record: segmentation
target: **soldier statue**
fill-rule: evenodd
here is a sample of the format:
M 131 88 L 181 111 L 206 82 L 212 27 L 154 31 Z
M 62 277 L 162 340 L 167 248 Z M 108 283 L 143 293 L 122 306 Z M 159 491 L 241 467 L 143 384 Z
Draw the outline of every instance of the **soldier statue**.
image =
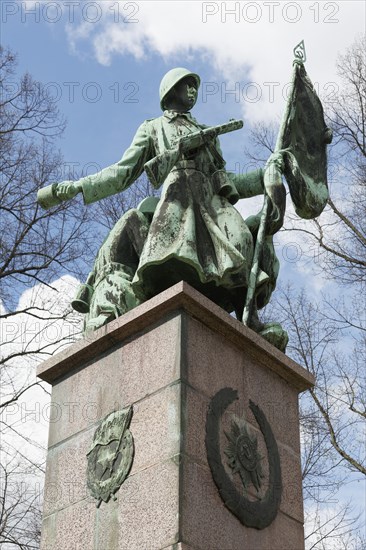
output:
M 82 193 L 85 203 L 89 204 L 127 189 L 145 171 L 156 189 L 161 187 L 161 197 L 148 197 L 136 208 L 125 213 L 111 231 L 99 251 L 92 271 L 73 302 L 74 308 L 86 314 L 85 331 L 94 330 L 180 281 L 184 280 L 224 309 L 242 319 L 250 287 L 251 293 L 250 315 L 244 320 L 247 325 L 284 352 L 287 342 L 287 334 L 278 323 L 262 324 L 256 312 L 267 304 L 275 287 L 279 269 L 279 263 L 273 247 L 273 236 L 282 226 L 285 209 L 286 192 L 280 175 L 285 172 L 295 206 L 302 217 L 313 217 L 323 209 L 327 198 L 323 182 L 316 181 L 315 192 L 299 167 L 300 154 L 296 157 L 292 146 L 293 134 L 288 117 L 280 146 L 270 157 L 263 169 L 244 174 L 227 173 L 217 135 L 240 128 L 240 120 L 210 128 L 196 121 L 190 111 L 196 103 L 200 80 L 198 75 L 184 68 L 174 68 L 164 76 L 160 85 L 160 104 L 163 114 L 158 118 L 146 120 L 138 129 L 131 144 L 119 162 L 93 175 L 52 185 L 39 192 L 38 202 L 46 208 Z M 234 205 L 238 200 L 264 194 L 266 199 L 262 212 L 244 220 Z M 301 83 L 307 79 L 306 73 L 301 73 Z M 255 249 L 260 238 L 260 252 Z

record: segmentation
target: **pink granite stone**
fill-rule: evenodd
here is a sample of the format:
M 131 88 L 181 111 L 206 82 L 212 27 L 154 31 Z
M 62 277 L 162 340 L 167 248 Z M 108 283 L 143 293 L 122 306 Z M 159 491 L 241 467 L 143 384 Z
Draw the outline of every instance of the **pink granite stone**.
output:
M 155 465 L 130 476 L 122 486 L 118 496 L 119 504 L 119 547 L 128 550 L 153 549 L 163 548 L 179 541 L 179 465 L 171 460 Z
M 86 484 L 87 453 L 91 445 L 95 429 L 90 429 L 78 436 L 63 442 L 50 450 L 48 456 L 46 472 L 43 515 L 46 517 L 60 510 L 68 507 L 86 499 L 95 504 L 95 501 L 89 494 Z
M 276 372 L 281 377 L 288 381 L 301 392 L 314 385 L 314 377 L 307 371 L 264 340 L 258 335 L 228 314 L 223 310 L 187 284 L 182 281 L 95 332 L 89 337 L 74 344 L 64 351 L 42 363 L 37 370 L 38 376 L 44 380 L 54 384 L 57 379 L 99 357 L 119 343 L 150 329 L 157 323 L 182 310 L 186 311 L 190 316 L 197 319 L 204 325 L 214 330 L 215 333 L 222 335 L 229 341 L 233 343 L 260 364 Z
M 72 550 L 94 550 L 94 530 L 96 509 L 94 503 L 83 500 L 73 505 L 63 509 L 45 518 L 42 533 L 41 550 L 59 550 L 63 549 Z
M 39 368 L 39 376 L 53 384 L 42 540 L 42 550 L 211 550 L 302 550 L 304 546 L 297 394 L 313 384 L 313 378 L 306 371 L 184 283 L 179 284 L 99 330 L 90 337 L 49 360 Z M 238 399 L 226 409 L 220 425 L 221 456 L 226 470 L 239 492 L 243 490 L 240 477 L 229 469 L 224 452 L 233 416 L 245 416 L 252 434 L 256 435 L 264 472 L 268 475 L 268 461 L 263 436 L 249 406 L 250 398 L 263 410 L 275 435 L 281 459 L 283 494 L 278 514 L 270 526 L 262 531 L 246 527 L 224 506 L 207 462 L 205 442 L 207 413 L 211 398 L 225 386 L 238 391 Z M 86 454 L 92 442 L 95 430 L 106 414 L 133 404 L 133 415 L 130 427 L 135 446 L 135 458 L 129 475 L 116 494 L 116 499 L 97 507 L 86 489 Z M 259 498 L 252 486 L 248 495 L 251 499 Z M 262 497 L 266 489 L 265 481 L 258 495 Z
M 175 456 L 180 453 L 181 427 L 180 419 L 181 415 L 181 389 L 179 384 L 174 384 L 160 390 L 156 393 L 145 398 L 134 405 L 134 410 L 130 428 L 133 435 L 135 447 L 135 456 L 131 472 L 132 474 Z
M 183 543 L 179 543 L 177 544 L 172 545 L 160 550 L 203 550 L 196 547 L 194 548 Z
M 165 323 L 154 327 L 150 331 L 111 349 L 110 353 L 105 353 L 97 360 L 88 364 L 82 369 L 54 385 L 52 395 L 53 409 L 55 417 L 50 424 L 49 447 L 78 432 L 93 425 L 113 410 L 121 409 L 151 394 L 179 378 L 179 365 L 180 317 L 176 315 Z
M 167 462 L 158 464 L 130 476 L 123 485 L 117 495 L 115 501 L 111 501 L 107 504 L 103 503 L 97 511 L 94 529 L 94 543 L 93 550 L 150 550 L 171 547 L 178 538 L 178 469 L 174 462 Z
M 209 469 L 188 460 L 183 461 L 183 482 L 182 495 L 183 499 L 181 525 L 182 525 L 181 540 L 195 548 L 208 548 L 212 550 L 222 550 L 226 548 L 232 550 L 241 550 L 245 549 L 256 550 L 302 550 L 304 546 L 303 528 L 302 523 L 294 520 L 279 512 L 273 523 L 268 527 L 262 530 L 244 527 L 239 521 L 225 506 L 216 487 L 212 482 L 211 473 Z
M 210 397 L 222 388 L 223 377 L 225 380 L 225 385 L 231 387 L 242 387 L 244 383 L 243 370 L 244 356 L 239 348 L 219 334 L 204 326 L 193 318 L 187 316 L 186 323 L 187 327 L 186 332 L 187 379 L 189 384 L 197 390 Z

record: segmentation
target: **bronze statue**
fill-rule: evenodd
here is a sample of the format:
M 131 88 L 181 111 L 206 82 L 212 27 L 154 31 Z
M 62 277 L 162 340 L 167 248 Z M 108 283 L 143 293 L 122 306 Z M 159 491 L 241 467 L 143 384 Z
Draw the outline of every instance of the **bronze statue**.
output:
M 261 324 L 256 311 L 266 305 L 275 287 L 279 268 L 271 237 L 282 227 L 286 195 L 281 175 L 285 171 L 291 195 L 302 217 L 312 217 L 319 214 L 327 201 L 326 170 L 319 174 L 318 166 L 311 166 L 310 175 L 299 165 L 305 145 L 297 138 L 294 144 L 296 110 L 288 108 L 275 152 L 268 160 L 264 168 L 242 175 L 227 172 L 217 136 L 222 133 L 239 129 L 242 121 L 232 121 L 221 126 L 210 128 L 197 122 L 190 112 L 196 102 L 201 77 L 183 67 L 170 70 L 163 78 L 160 87 L 160 104 L 164 114 L 156 119 L 146 120 L 138 129 L 132 143 L 120 161 L 94 175 L 85 177 L 75 182 L 68 181 L 53 185 L 40 191 L 38 201 L 46 208 L 82 193 L 86 205 L 127 189 L 145 170 L 154 187 L 162 187 L 160 199 L 150 198 L 138 208 L 125 213 L 112 230 L 100 249 L 92 272 L 73 303 L 75 309 L 87 314 L 85 330 L 95 329 L 183 279 L 230 313 L 235 311 L 236 316 L 283 351 L 287 343 L 287 334 L 278 323 Z M 239 200 L 261 194 L 266 195 L 263 211 L 245 221 L 233 205 Z M 294 67 L 294 90 L 300 91 L 301 85 L 310 86 L 300 60 Z M 320 104 L 320 133 L 326 130 Z M 311 105 L 315 93 L 311 87 L 310 100 Z M 290 102 L 294 106 L 295 91 Z M 311 165 L 309 158 L 306 167 Z

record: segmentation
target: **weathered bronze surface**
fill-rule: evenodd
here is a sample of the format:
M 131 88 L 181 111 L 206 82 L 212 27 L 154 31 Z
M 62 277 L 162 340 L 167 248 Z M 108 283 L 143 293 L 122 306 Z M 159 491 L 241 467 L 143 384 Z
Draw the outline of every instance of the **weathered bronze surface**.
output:
M 200 79 L 198 75 L 182 68 L 171 69 L 163 78 L 160 87 L 160 105 L 164 112 L 162 116 L 142 123 L 121 160 L 96 174 L 73 181 L 60 182 L 40 191 L 38 201 L 46 209 L 82 192 L 85 204 L 89 204 L 125 190 L 145 171 L 155 187 L 162 188 L 161 196 L 149 210 L 134 209 L 124 214 L 101 247 L 92 272 L 73 302 L 74 309 L 86 314 L 84 330 L 94 330 L 178 282 L 184 280 L 226 310 L 235 313 L 236 317 L 284 352 L 288 339 L 287 334 L 278 323 L 260 323 L 257 312 L 267 304 L 276 285 L 279 265 L 273 246 L 273 235 L 282 227 L 286 205 L 286 193 L 282 178 L 285 174 L 297 213 L 304 218 L 316 217 L 324 209 L 328 196 L 326 177 L 326 145 L 331 138 L 331 132 L 326 128 L 321 104 L 304 69 L 305 51 L 303 41 L 295 49 L 296 60 L 293 73 L 292 88 L 274 152 L 263 168 L 246 174 L 234 174 L 227 172 L 217 136 L 223 133 L 239 129 L 242 121 L 232 121 L 221 126 L 209 127 L 199 123 L 189 112 L 196 102 Z M 264 205 L 260 213 L 245 220 L 233 206 L 238 200 L 264 194 Z
M 332 131 L 325 125 L 323 109 L 320 101 L 303 65 L 306 57 L 304 40 L 295 47 L 291 88 L 285 111 L 275 145 L 275 156 L 264 174 L 265 197 L 261 214 L 243 315 L 243 323 L 248 325 L 255 314 L 258 273 L 265 254 L 264 243 L 267 234 L 273 234 L 281 228 L 285 210 L 285 198 L 281 175 L 284 173 L 297 214 L 304 219 L 310 219 L 317 216 L 323 211 L 328 199 L 326 147 L 332 140 Z M 280 349 L 285 350 L 288 338 L 277 324 L 267 327 L 261 332 L 262 336 Z
M 129 429 L 128 430 L 132 416 L 132 406 L 125 409 L 111 413 L 103 420 L 95 432 L 92 445 L 87 455 L 88 462 L 87 471 L 87 485 L 92 496 L 98 500 L 97 507 L 99 507 L 102 501 L 107 502 L 118 490 L 126 478 L 132 465 L 134 453 L 133 437 Z
M 247 423 L 244 418 L 233 418 L 230 432 L 224 432 L 229 441 L 228 447 L 224 451 L 228 458 L 228 464 L 234 473 L 238 473 L 246 490 L 251 483 L 258 493 L 264 476 L 261 464 L 262 457 L 258 453 L 258 441 L 255 434 L 251 434 Z
M 249 500 L 246 494 L 239 493 L 234 483 L 228 474 L 223 463 L 220 445 L 220 426 L 223 415 L 229 405 L 238 399 L 237 391 L 230 388 L 222 388 L 211 400 L 207 415 L 206 426 L 206 449 L 208 462 L 215 482 L 226 507 L 246 526 L 261 529 L 268 527 L 276 517 L 281 500 L 282 488 L 281 466 L 277 444 L 270 426 L 262 410 L 250 400 L 250 408 L 260 428 L 267 449 L 269 469 L 268 487 L 263 498 L 257 501 Z M 229 446 L 225 452 L 229 459 L 229 466 L 234 473 L 238 472 L 246 490 L 252 483 L 257 492 L 261 486 L 263 477 L 260 457 L 257 451 L 257 442 L 255 436 L 249 434 L 244 422 L 235 418 L 231 433 L 226 434 L 230 442 Z
M 284 165 L 284 174 L 289 187 L 291 197 L 297 214 L 304 219 L 316 218 L 323 210 L 328 199 L 326 146 L 332 141 L 332 130 L 326 126 L 324 120 L 323 107 L 302 64 L 295 63 L 294 90 L 292 96 L 291 108 L 285 121 L 282 141 Z

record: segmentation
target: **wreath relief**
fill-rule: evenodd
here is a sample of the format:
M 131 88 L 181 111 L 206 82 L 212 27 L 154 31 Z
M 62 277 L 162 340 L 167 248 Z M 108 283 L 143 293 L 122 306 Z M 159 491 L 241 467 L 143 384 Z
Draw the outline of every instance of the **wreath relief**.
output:
M 227 464 L 234 475 L 239 473 L 244 489 L 243 493 L 239 492 L 226 470 L 222 460 L 220 444 L 220 428 L 222 416 L 228 406 L 238 399 L 237 391 L 230 388 L 222 388 L 212 399 L 207 413 L 206 430 L 206 447 L 207 457 L 213 478 L 226 507 L 238 518 L 243 525 L 258 529 L 263 529 L 269 526 L 276 517 L 281 499 L 282 490 L 281 467 L 277 444 L 271 428 L 263 412 L 259 406 L 249 401 L 250 408 L 260 428 L 267 449 L 269 469 L 268 487 L 263 497 L 256 501 L 250 500 L 245 493 L 251 484 L 258 493 L 264 476 L 262 465 L 263 457 L 259 454 L 257 437 L 249 430 L 248 425 L 244 418 L 233 417 L 231 428 L 230 432 L 224 432 L 228 441 L 228 445 L 224 452 L 227 458 Z

